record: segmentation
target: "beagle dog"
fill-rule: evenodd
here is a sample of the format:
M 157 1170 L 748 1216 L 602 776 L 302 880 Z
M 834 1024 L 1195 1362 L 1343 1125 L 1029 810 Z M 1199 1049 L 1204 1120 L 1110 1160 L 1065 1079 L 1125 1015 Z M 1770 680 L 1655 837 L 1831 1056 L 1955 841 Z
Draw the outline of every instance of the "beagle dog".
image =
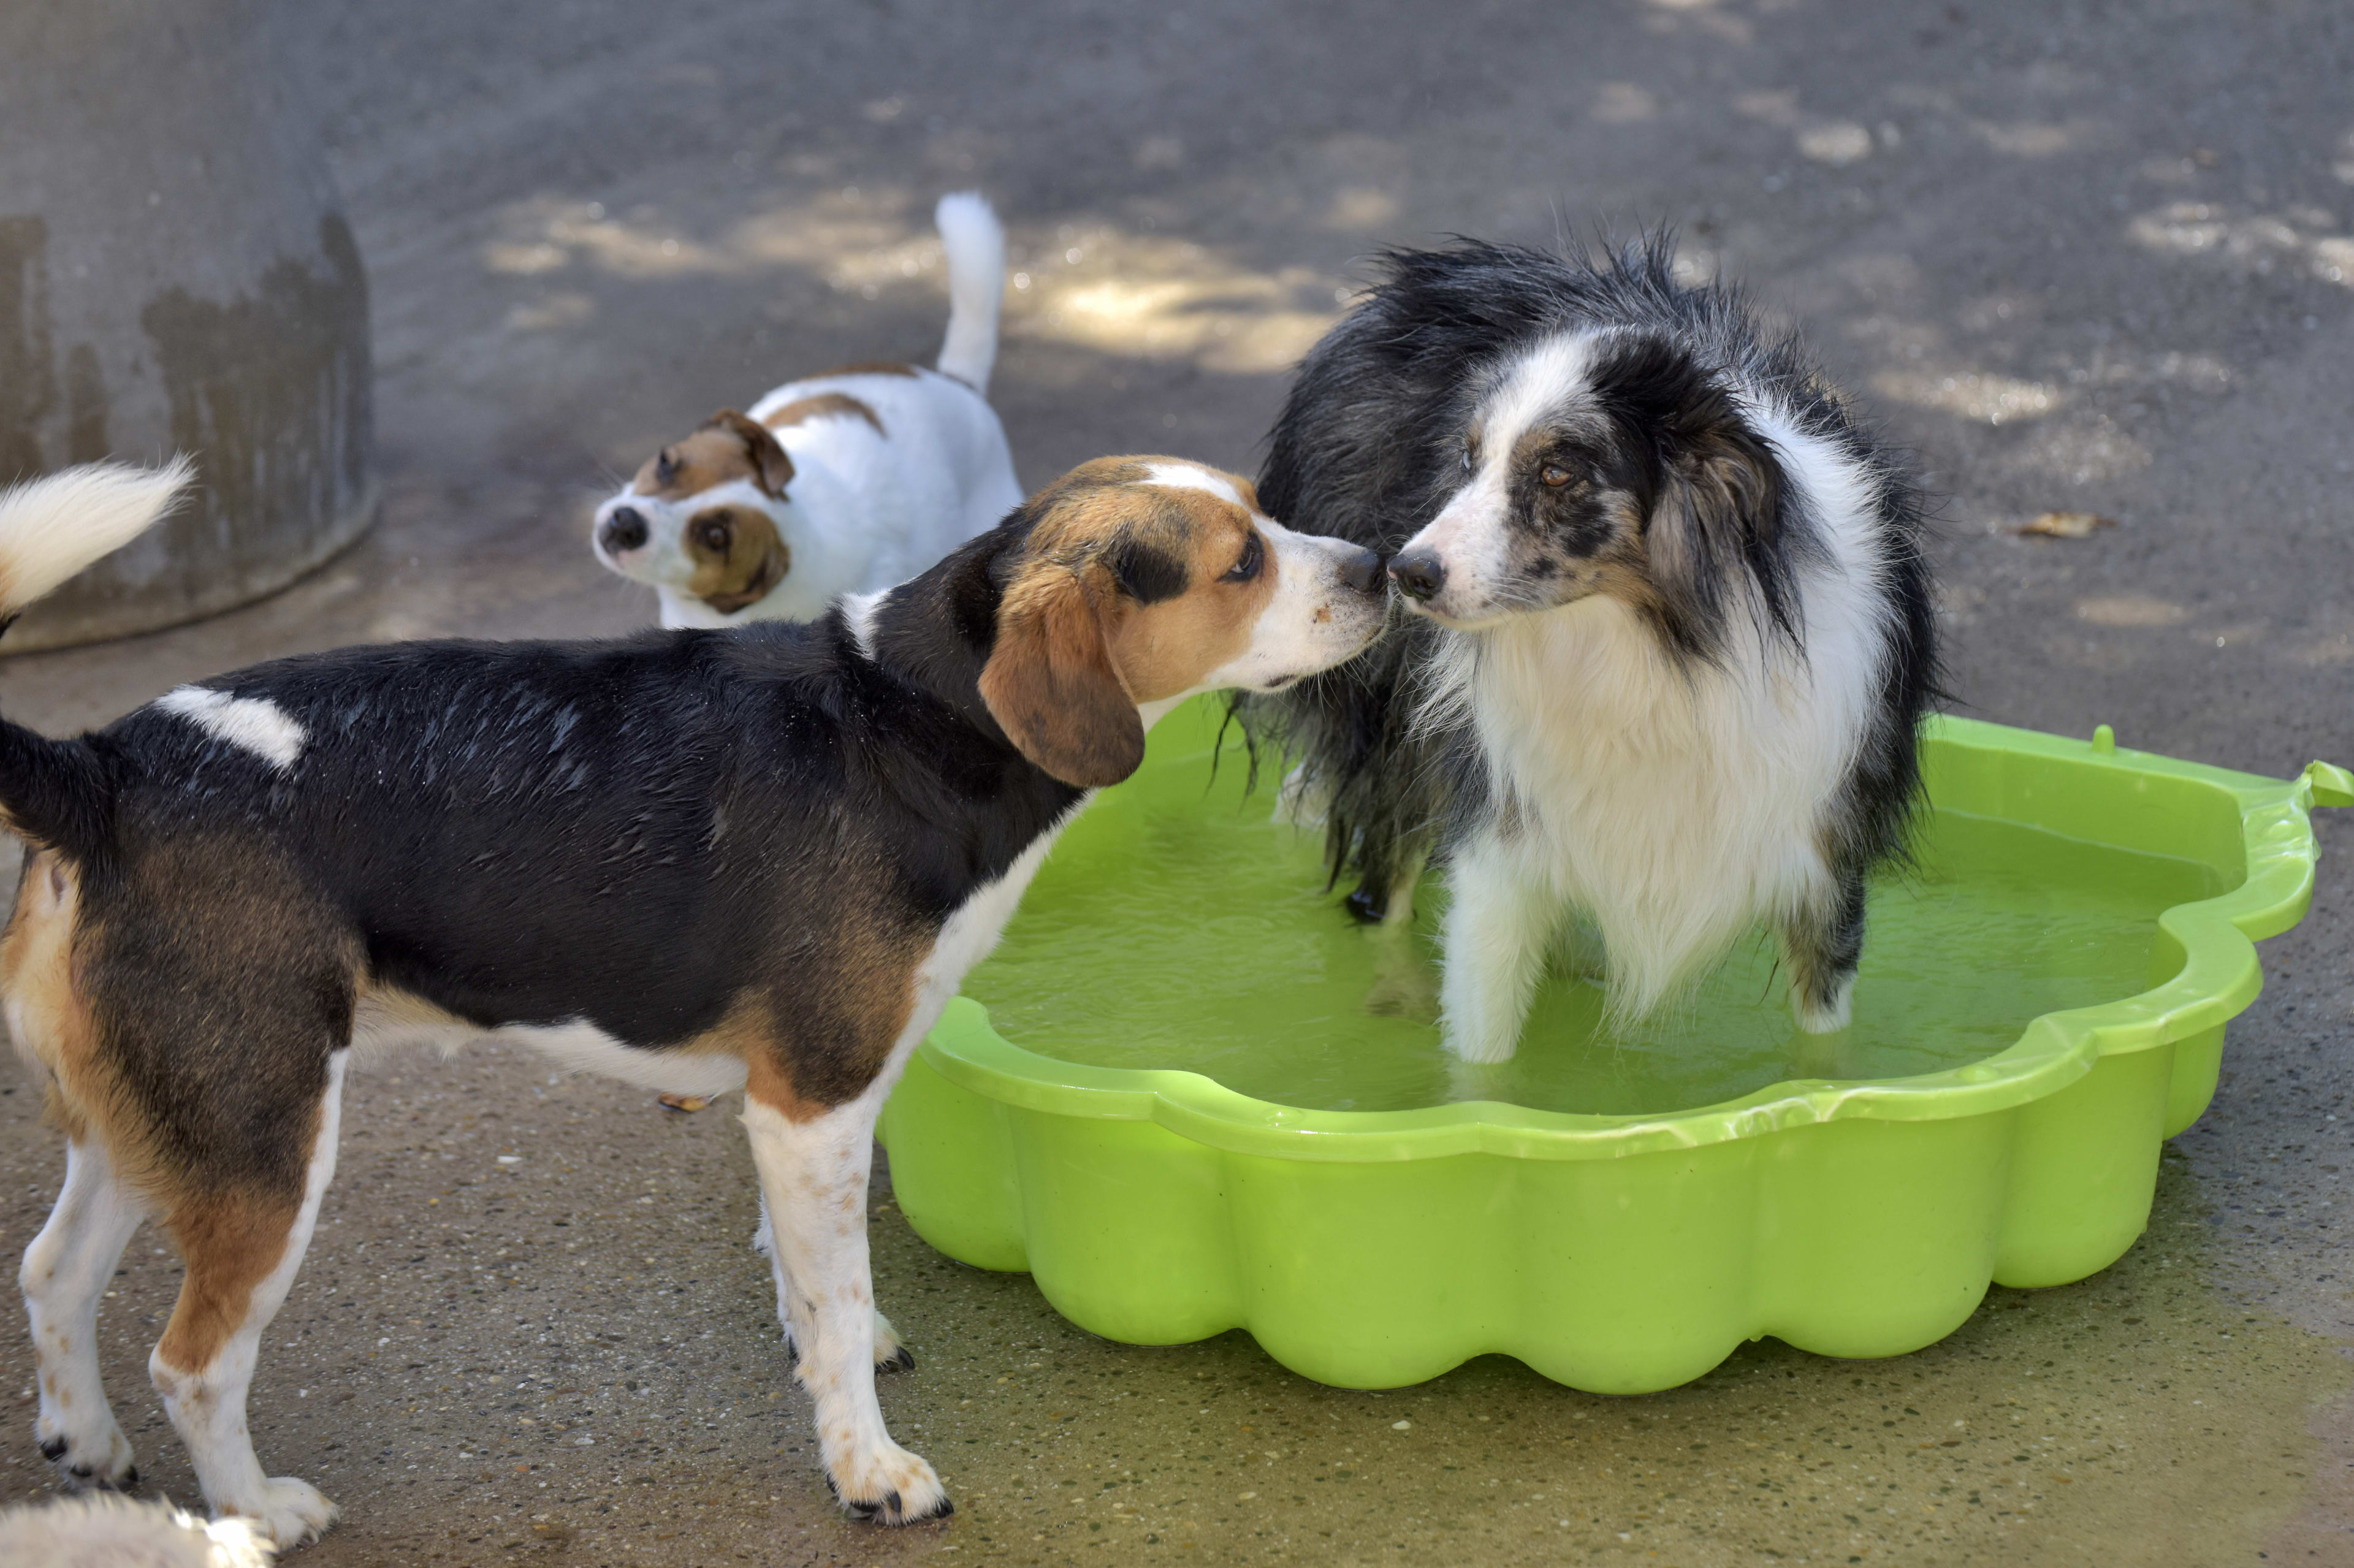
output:
M 0 939 L 0 1004 L 69 1143 L 64 1187 L 21 1272 L 39 1365 L 38 1442 L 70 1483 L 112 1488 L 133 1478 L 133 1455 L 102 1391 L 91 1325 L 118 1257 L 143 1218 L 156 1218 L 186 1260 L 182 1291 L 149 1367 L 210 1504 L 284 1546 L 324 1529 L 335 1510 L 306 1481 L 266 1474 L 248 1436 L 246 1403 L 260 1335 L 292 1287 L 334 1167 L 343 1082 L 355 1048 L 493 1033 L 647 1088 L 698 1096 L 742 1090 L 780 1319 L 810 1393 L 827 1477 L 847 1510 L 894 1524 L 950 1511 L 933 1467 L 891 1441 L 874 1393 L 876 1368 L 910 1362 L 872 1298 L 864 1214 L 873 1127 L 911 1051 L 1001 931 L 1056 835 L 1091 797 L 1139 768 L 1150 724 L 1193 693 L 1277 690 L 1355 656 L 1382 627 L 1385 590 L 1372 550 L 1289 532 L 1261 514 L 1249 481 L 1175 459 L 1104 458 L 1076 469 L 907 583 L 841 601 L 818 620 L 575 642 L 417 642 L 298 656 L 182 686 L 97 732 L 61 741 L 0 721 L 0 813 L 29 846 L 15 915 Z M 11 614 L 157 514 L 169 483 L 103 496 L 37 486 L 0 503 L 0 615 Z
M 813 620 L 843 593 L 878 590 L 914 576 L 958 544 L 991 527 L 1023 501 L 1002 427 L 985 396 L 995 352 L 1004 269 L 1003 230 L 982 196 L 970 191 L 943 196 L 936 211 L 950 282 L 951 313 L 937 371 L 891 362 L 852 365 L 774 388 L 745 413 L 726 408 L 645 462 L 630 484 L 599 506 L 592 536 L 597 556 L 611 570 L 657 588 L 663 627 L 725 627 L 759 620 Z

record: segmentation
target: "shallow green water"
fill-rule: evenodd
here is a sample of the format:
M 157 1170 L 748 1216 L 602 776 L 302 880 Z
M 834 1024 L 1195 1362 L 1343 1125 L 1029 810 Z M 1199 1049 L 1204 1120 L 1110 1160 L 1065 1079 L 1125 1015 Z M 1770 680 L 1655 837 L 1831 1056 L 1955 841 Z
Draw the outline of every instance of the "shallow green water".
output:
M 1518 1057 L 1502 1068 L 1466 1069 L 1440 1048 L 1433 1017 L 1435 922 L 1444 894 L 1426 884 L 1412 934 L 1359 927 L 1322 889 L 1318 837 L 1271 821 L 1272 789 L 1244 797 L 1240 759 L 1229 756 L 1214 785 L 1205 754 L 1157 760 L 1129 785 L 1103 795 L 1055 848 L 999 949 L 965 984 L 1008 1041 L 1060 1060 L 1119 1068 L 1189 1068 L 1259 1099 L 1307 1108 L 1388 1110 L 1479 1098 L 1553 1110 L 1608 1114 L 1661 1113 L 1728 1101 L 1787 1078 L 1882 1079 L 1946 1070 L 2004 1050 L 2036 1014 L 2125 997 L 2146 988 L 2157 913 L 2222 891 L 2213 868 L 2185 860 L 2133 853 L 1992 819 L 1941 810 L 1924 824 L 1914 870 L 1884 877 L 1872 893 L 1869 933 L 1850 1028 L 1839 1036 L 1808 1038 L 1791 1022 L 1771 939 L 1763 933 L 1739 946 L 1686 1003 L 1630 1030 L 1601 1030 L 1598 987 L 1558 967 L 1543 986 Z

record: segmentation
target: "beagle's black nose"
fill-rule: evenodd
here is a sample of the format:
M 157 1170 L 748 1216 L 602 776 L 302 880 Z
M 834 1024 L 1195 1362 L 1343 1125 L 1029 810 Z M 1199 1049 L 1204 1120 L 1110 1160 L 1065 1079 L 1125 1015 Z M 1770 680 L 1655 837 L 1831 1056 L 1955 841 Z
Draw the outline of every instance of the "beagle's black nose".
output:
M 1378 553 L 1370 549 L 1360 549 L 1339 568 L 1340 578 L 1346 587 L 1354 591 L 1368 594 L 1378 593 L 1381 588 L 1383 563 Z
M 1405 595 L 1418 601 L 1428 601 L 1444 588 L 1445 568 L 1436 553 L 1426 549 L 1400 555 L 1390 561 L 1388 569 L 1390 577 Z
M 642 547 L 648 541 L 649 530 L 643 515 L 631 507 L 620 507 L 610 514 L 600 524 L 599 530 L 599 541 L 609 553 L 619 553 Z

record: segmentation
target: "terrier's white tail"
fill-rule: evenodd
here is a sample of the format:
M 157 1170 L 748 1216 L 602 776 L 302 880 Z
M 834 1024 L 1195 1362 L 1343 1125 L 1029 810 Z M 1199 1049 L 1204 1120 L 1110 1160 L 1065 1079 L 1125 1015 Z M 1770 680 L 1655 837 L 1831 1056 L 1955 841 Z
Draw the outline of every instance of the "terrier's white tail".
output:
M 80 571 L 136 538 L 168 513 L 195 472 L 192 460 L 182 455 L 164 468 L 148 470 L 111 461 L 69 468 L 0 492 L 0 620 L 12 619 Z
M 1003 229 L 985 198 L 977 190 L 944 195 L 936 207 L 936 223 L 942 238 L 949 282 L 950 312 L 944 343 L 937 363 L 940 372 L 958 377 L 985 395 L 995 357 L 1005 269 Z

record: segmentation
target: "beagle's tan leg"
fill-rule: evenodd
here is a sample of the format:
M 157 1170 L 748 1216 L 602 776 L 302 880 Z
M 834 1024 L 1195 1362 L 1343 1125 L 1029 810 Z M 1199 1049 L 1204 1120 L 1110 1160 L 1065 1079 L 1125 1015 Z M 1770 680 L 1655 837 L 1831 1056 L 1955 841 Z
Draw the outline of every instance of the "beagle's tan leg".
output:
M 103 1389 L 95 1335 L 99 1304 L 128 1241 L 144 1217 L 145 1208 L 119 1181 L 104 1147 L 92 1139 L 69 1143 L 66 1180 L 47 1224 L 27 1248 L 19 1275 L 37 1362 L 39 1402 L 35 1432 L 44 1456 L 56 1464 L 69 1486 L 126 1490 L 138 1482 L 133 1448 L 119 1426 Z
M 799 1352 L 797 1374 L 811 1393 L 827 1478 L 844 1507 L 855 1515 L 895 1524 L 948 1515 L 952 1507 L 930 1465 L 891 1441 L 875 1392 L 877 1322 L 870 1275 L 865 1202 L 875 1125 L 891 1076 L 887 1075 L 858 1099 L 814 1115 L 798 1105 L 799 1119 L 751 1092 L 743 1116 L 758 1168 L 780 1294 L 780 1312 Z
M 172 1319 L 150 1359 L 150 1372 L 170 1417 L 186 1446 L 207 1500 L 217 1515 L 239 1515 L 282 1549 L 322 1533 L 337 1515 L 335 1506 L 304 1480 L 266 1476 L 253 1450 L 245 1408 L 262 1333 L 290 1290 L 313 1234 L 320 1204 L 334 1169 L 346 1049 L 332 1055 L 300 1203 L 287 1204 L 235 1197 L 191 1198 L 166 1215 L 186 1259 L 186 1277 Z

